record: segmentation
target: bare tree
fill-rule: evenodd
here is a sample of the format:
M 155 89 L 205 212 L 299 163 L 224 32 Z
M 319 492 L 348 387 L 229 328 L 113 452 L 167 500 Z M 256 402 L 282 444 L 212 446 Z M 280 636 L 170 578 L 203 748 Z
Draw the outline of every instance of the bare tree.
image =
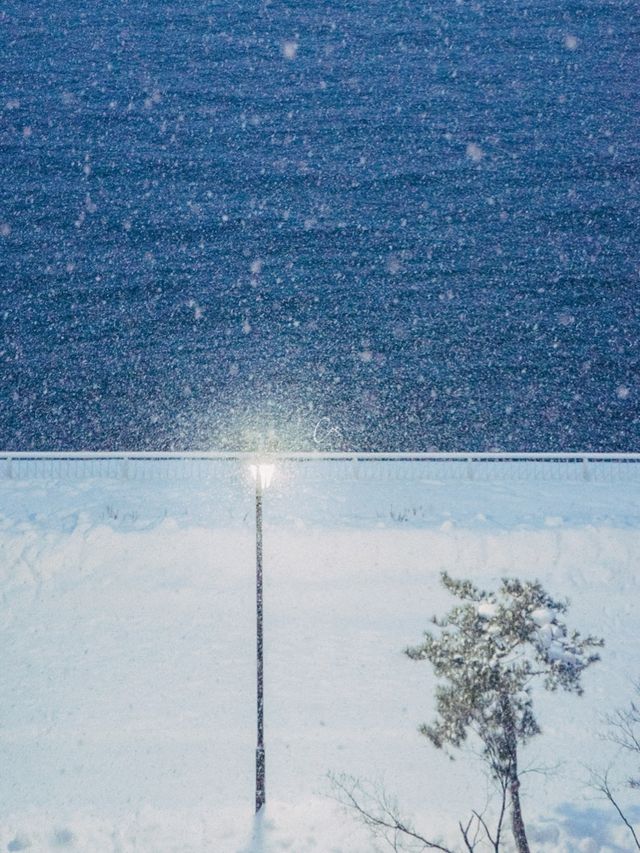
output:
M 606 738 L 620 748 L 621 752 L 630 757 L 633 763 L 633 768 L 630 775 L 626 779 L 622 786 L 634 790 L 640 790 L 640 707 L 636 701 L 631 701 L 628 707 L 616 710 L 606 718 L 608 726 Z M 637 833 L 621 803 L 621 786 L 611 781 L 611 769 L 604 772 L 592 771 L 591 786 L 605 797 L 629 831 L 638 850 L 640 850 L 640 840 Z M 636 694 L 640 697 L 640 682 L 636 682 L 635 687 Z
M 367 785 L 348 775 L 331 775 L 330 779 L 338 801 L 356 814 L 375 836 L 389 845 L 393 851 L 416 851 L 437 850 L 443 853 L 460 853 L 457 849 L 446 846 L 441 839 L 430 839 L 418 831 L 402 816 L 397 802 L 381 786 Z M 484 813 L 473 811 L 466 823 L 459 821 L 458 825 L 464 852 L 469 853 L 488 847 L 495 853 L 500 853 L 503 824 L 507 805 L 507 789 L 503 786 L 501 792 L 501 798 L 494 829 L 490 828 L 488 819 Z
M 597 791 L 603 795 L 614 809 L 631 834 L 636 848 L 640 851 L 640 841 L 636 832 L 621 805 L 615 786 L 611 783 L 609 771 L 602 773 L 592 771 L 591 786 Z
M 628 786 L 633 789 L 640 789 L 640 706 L 633 700 L 627 708 L 617 710 L 607 718 L 609 728 L 608 739 L 619 746 L 630 755 L 638 764 L 636 771 L 627 780 Z M 640 682 L 635 682 L 635 689 L 636 693 L 640 699 Z

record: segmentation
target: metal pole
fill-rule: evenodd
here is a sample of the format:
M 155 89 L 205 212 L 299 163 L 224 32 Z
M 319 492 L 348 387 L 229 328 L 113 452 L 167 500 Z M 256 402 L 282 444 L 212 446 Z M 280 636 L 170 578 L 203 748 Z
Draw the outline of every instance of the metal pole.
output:
M 265 759 L 264 736 L 264 700 L 263 677 L 263 607 L 262 536 L 262 487 L 260 471 L 257 471 L 256 482 L 256 591 L 257 635 L 257 737 L 256 760 L 256 814 L 264 806 L 266 798 L 265 793 Z

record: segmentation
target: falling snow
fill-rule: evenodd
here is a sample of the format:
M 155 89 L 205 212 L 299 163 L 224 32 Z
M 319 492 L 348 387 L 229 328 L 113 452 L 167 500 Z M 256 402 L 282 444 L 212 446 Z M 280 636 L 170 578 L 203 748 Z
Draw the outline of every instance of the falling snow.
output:
M 468 462 L 317 462 L 280 465 L 265 496 L 265 595 L 268 795 L 262 846 L 253 817 L 255 710 L 255 552 L 251 489 L 241 466 L 225 461 L 120 461 L 14 462 L 12 477 L 0 477 L 3 611 L 0 634 L 5 659 L 1 683 L 3 792 L 0 850 L 33 853 L 266 853 L 382 853 L 362 826 L 333 802 L 326 772 L 351 773 L 373 782 L 381 778 L 419 828 L 456 839 L 457 821 L 473 808 L 486 807 L 489 791 L 475 755 L 452 761 L 425 742 L 416 727 L 430 717 L 436 680 L 427 668 L 407 661 L 401 650 L 421 637 L 432 613 L 446 614 L 453 600 L 438 581 L 443 566 L 487 590 L 497 590 L 500 576 L 537 577 L 551 595 L 571 598 L 571 623 L 605 636 L 601 662 L 585 673 L 583 697 L 536 696 L 541 732 L 523 752 L 523 766 L 546 768 L 522 777 L 523 802 L 534 853 L 620 853 L 634 849 L 614 810 L 587 790 L 585 763 L 612 764 L 618 749 L 603 738 L 603 716 L 630 699 L 640 649 L 637 556 L 640 545 L 640 465 L 592 464 L 589 480 L 572 463 L 476 463 L 474 479 L 468 479 Z M 581 664 L 549 607 L 538 607 L 529 614 L 541 650 L 551 664 Z M 497 649 L 501 633 L 498 598 L 477 602 L 481 624 Z M 336 426 L 327 419 L 316 429 L 319 443 Z M 637 818 L 637 797 L 631 791 L 623 801 Z M 564 522 L 554 528 L 544 522 L 563 512 Z
M 0 427 L 6 447 L 237 448 L 261 431 L 276 430 L 282 448 L 312 449 L 314 425 L 325 416 L 340 427 L 342 446 L 354 449 L 630 450 L 639 446 L 638 352 L 640 299 L 636 18 L 633 0 L 581 5 L 545 0 L 536 6 L 465 2 L 419 7 L 410 2 L 368 3 L 230 4 L 215 11 L 196 5 L 95 3 L 25 4 L 9 0 L 0 13 L 3 41 L 0 95 L 0 272 L 3 327 Z

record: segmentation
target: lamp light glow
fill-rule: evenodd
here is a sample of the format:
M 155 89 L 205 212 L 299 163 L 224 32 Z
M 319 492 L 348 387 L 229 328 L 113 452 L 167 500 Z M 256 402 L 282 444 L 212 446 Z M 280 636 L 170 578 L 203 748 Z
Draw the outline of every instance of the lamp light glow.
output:
M 268 488 L 271 482 L 275 469 L 275 465 L 268 463 L 251 464 L 249 467 L 251 474 L 255 482 L 259 482 L 262 489 Z

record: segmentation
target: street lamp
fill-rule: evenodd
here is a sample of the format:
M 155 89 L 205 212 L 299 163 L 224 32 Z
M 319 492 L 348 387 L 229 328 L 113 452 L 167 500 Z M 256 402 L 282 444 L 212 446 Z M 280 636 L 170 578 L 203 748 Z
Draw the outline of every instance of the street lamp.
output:
M 263 492 L 270 484 L 275 468 L 273 464 L 259 463 L 250 466 L 250 471 L 255 483 L 256 531 L 256 571 L 257 659 L 257 727 L 256 768 L 256 784 L 255 809 L 257 814 L 265 804 L 266 799 L 265 788 L 265 758 L 264 735 L 263 636 L 263 582 L 262 559 L 263 555 L 262 534 L 262 498 Z

